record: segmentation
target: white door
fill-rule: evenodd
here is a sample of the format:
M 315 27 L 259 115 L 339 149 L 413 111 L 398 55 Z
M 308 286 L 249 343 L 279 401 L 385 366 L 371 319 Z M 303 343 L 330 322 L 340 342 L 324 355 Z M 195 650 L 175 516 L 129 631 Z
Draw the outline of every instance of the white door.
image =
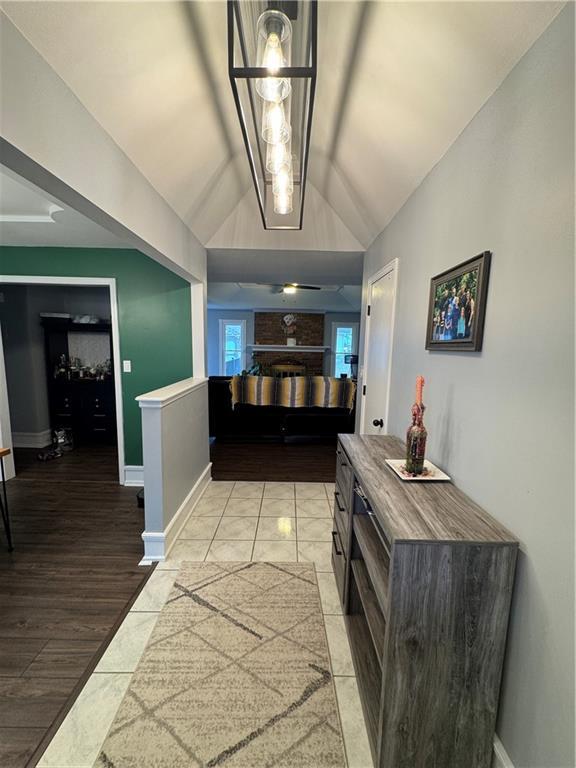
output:
M 392 262 L 369 281 L 367 317 L 365 331 L 365 340 L 362 413 L 362 432 L 366 434 L 387 434 L 388 408 L 395 296 L 396 290 L 396 262 Z

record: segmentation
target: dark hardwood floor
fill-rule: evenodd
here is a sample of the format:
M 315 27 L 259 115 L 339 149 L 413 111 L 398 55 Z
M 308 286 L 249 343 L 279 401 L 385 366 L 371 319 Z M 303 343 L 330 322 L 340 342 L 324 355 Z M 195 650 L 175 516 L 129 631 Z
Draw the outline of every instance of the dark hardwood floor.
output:
M 103 445 L 95 445 L 88 447 L 79 447 L 71 451 L 63 453 L 62 457 L 48 461 L 38 461 L 38 449 L 15 449 L 15 459 L 18 480 L 75 481 L 90 481 L 118 483 L 119 475 L 117 451 L 115 447 Z
M 314 444 L 248 443 L 223 443 L 216 441 L 211 444 L 210 454 L 212 463 L 212 479 L 217 480 L 263 480 L 285 482 L 334 482 L 336 465 L 336 440 L 330 443 Z
M 35 763 L 46 743 L 67 712 L 89 672 L 93 669 L 116 628 L 152 570 L 137 566 L 142 554 L 143 511 L 136 506 L 136 489 L 119 486 L 115 449 L 100 447 L 94 450 L 80 448 L 47 464 L 36 461 L 37 451 L 15 451 L 17 477 L 6 483 L 15 551 L 8 554 L 3 536 L 0 540 L 0 767 L 18 768 Z

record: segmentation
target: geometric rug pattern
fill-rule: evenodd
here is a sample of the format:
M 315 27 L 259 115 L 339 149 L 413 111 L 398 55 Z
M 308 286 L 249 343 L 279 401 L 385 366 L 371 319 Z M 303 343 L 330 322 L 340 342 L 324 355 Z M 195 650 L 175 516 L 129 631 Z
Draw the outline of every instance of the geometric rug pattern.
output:
M 346 763 L 318 587 L 313 563 L 221 563 L 183 563 L 95 764 L 99 768 L 185 768 L 344 768 Z

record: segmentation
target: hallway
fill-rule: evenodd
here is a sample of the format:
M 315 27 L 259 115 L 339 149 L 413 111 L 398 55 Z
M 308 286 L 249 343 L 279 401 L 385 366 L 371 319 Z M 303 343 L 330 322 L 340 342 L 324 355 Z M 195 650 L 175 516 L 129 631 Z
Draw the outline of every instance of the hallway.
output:
M 185 3 L 10 0 L 0 6 L 0 450 L 5 459 L 10 526 L 0 527 L 0 768 L 576 768 L 575 304 L 576 2 L 332 0 L 191 0 Z M 553 283 L 554 312 L 534 312 Z

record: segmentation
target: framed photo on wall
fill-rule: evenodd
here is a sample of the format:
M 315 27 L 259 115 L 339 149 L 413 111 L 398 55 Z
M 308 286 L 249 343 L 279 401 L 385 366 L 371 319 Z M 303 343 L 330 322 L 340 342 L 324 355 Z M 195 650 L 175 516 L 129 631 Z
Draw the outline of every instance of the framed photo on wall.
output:
M 426 350 L 480 351 L 482 344 L 491 255 L 491 251 L 486 251 L 432 278 L 431 282 L 427 325 Z

